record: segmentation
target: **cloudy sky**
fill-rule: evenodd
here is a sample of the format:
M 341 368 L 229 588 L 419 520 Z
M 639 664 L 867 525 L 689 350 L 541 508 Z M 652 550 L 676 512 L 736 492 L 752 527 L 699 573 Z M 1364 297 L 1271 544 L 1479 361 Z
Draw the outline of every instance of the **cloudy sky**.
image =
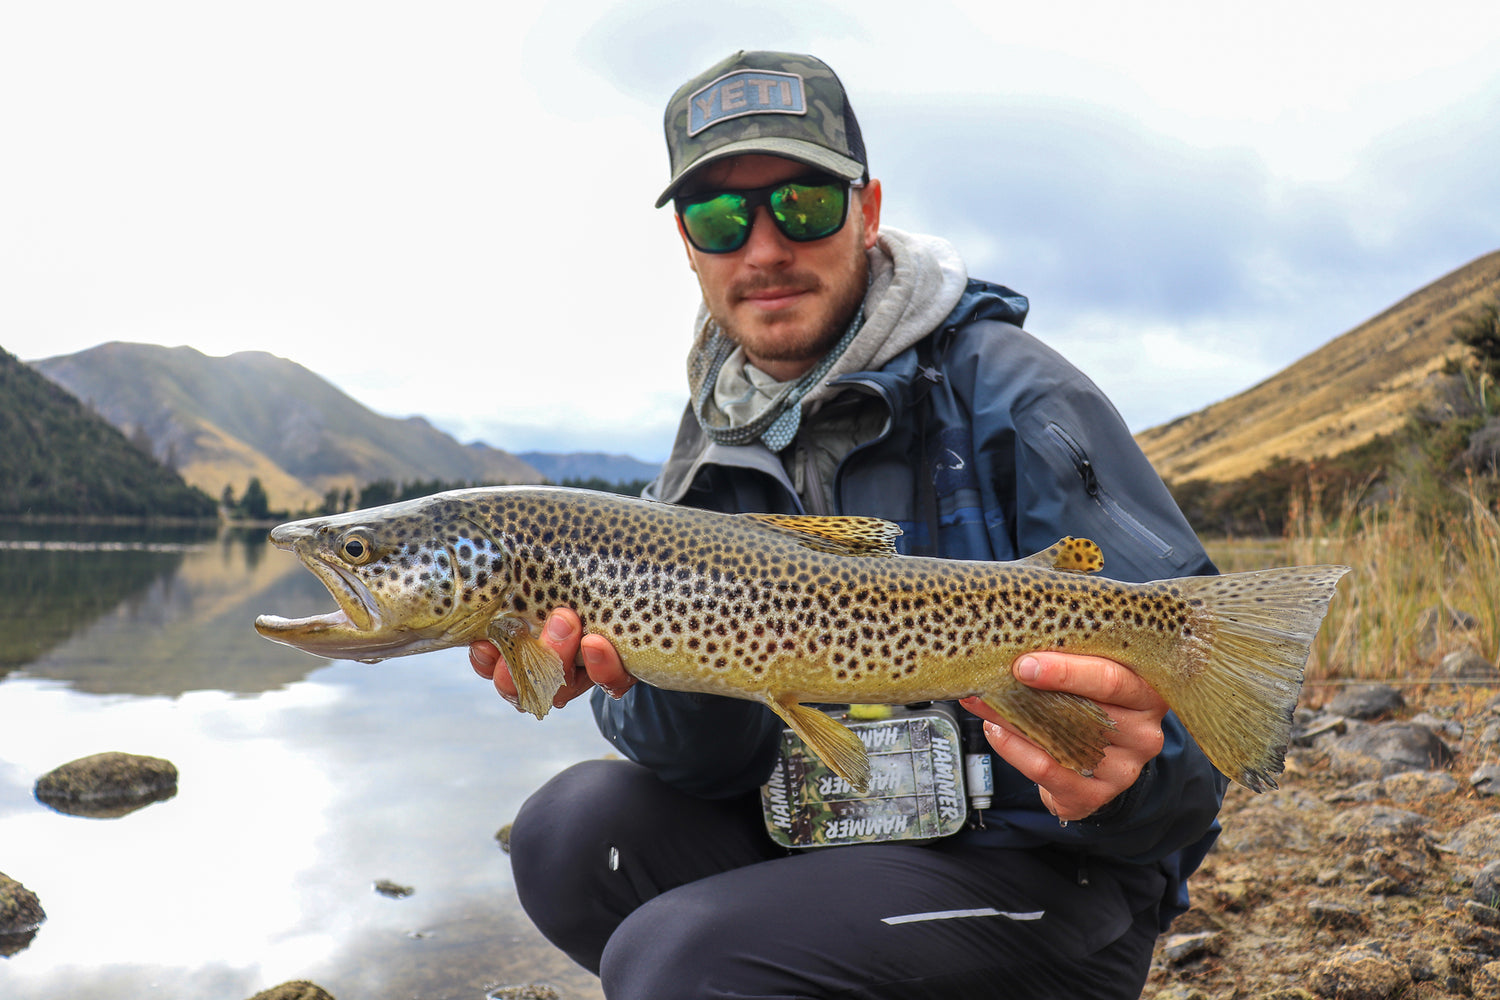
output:
M 5 4 L 0 25 L 0 346 L 29 361 L 116 340 L 190 346 L 213 356 L 260 349 L 297 361 L 383 414 L 422 414 L 456 435 L 511 449 L 603 449 L 662 459 L 685 397 L 682 359 L 698 294 L 668 215 L 650 207 L 666 178 L 660 111 L 676 85 L 738 47 L 811 51 L 829 61 L 848 87 L 885 193 L 884 223 L 952 239 L 975 273 L 1031 296 L 1030 330 L 1061 350 L 1107 390 L 1136 431 L 1246 388 L 1430 281 L 1500 244 L 1500 15 L 1486 2 L 1067 3 L 995 5 L 992 0 L 766 0 L 736 9 L 689 0 L 551 2 L 92 2 Z

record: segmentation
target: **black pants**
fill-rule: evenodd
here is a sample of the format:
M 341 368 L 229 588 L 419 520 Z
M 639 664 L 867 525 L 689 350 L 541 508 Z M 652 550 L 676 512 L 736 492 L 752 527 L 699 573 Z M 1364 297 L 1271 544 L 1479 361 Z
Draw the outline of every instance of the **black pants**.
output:
M 767 837 L 756 796 L 709 802 L 677 792 L 640 766 L 624 761 L 590 761 L 559 774 L 528 800 L 512 827 L 511 856 L 519 899 L 542 933 L 577 962 L 599 974 L 610 1000 L 657 1000 L 719 998 L 1138 997 L 1148 972 L 1164 878 L 1153 869 L 1090 860 L 1085 871 L 1073 857 L 1051 852 L 981 848 L 944 841 L 924 847 L 888 843 L 787 853 Z

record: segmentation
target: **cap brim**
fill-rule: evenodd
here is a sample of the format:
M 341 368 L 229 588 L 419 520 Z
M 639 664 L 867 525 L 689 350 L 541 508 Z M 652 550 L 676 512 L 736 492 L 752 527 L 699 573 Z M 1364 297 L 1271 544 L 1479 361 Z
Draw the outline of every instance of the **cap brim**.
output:
M 655 207 L 660 208 L 673 198 L 685 181 L 697 170 L 708 164 L 732 156 L 756 153 L 777 156 L 797 161 L 850 181 L 861 179 L 866 173 L 866 167 L 857 161 L 816 144 L 797 139 L 770 136 L 746 139 L 727 144 L 695 160 L 677 174 L 656 201 Z

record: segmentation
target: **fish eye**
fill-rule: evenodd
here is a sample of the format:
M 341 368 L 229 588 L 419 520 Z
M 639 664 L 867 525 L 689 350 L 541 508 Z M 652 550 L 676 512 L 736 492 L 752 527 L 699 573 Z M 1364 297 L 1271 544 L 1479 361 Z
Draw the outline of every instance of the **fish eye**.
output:
M 374 547 L 373 540 L 367 530 L 362 528 L 355 528 L 346 533 L 339 541 L 337 550 L 342 558 L 354 565 L 360 565 L 370 560 L 374 555 Z

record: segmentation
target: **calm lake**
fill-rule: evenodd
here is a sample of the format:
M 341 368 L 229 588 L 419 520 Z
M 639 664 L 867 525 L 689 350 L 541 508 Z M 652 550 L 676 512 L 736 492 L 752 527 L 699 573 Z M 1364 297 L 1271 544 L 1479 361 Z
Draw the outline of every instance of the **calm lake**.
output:
M 333 609 L 331 597 L 295 558 L 254 537 L 102 529 L 43 532 L 0 525 L 0 871 L 37 893 L 48 917 L 29 946 L 0 961 L 0 998 L 23 1000 L 81 997 L 242 998 L 289 979 L 312 979 L 340 998 L 481 999 L 496 986 L 546 981 L 567 997 L 601 997 L 596 982 L 539 937 L 516 903 L 509 863 L 493 837 L 531 791 L 567 764 L 610 752 L 581 701 L 539 722 L 510 708 L 468 666 L 465 650 L 449 650 L 370 665 L 318 658 L 262 639 L 250 624 L 259 612 L 298 616 Z M 177 796 L 114 820 L 60 814 L 33 799 L 35 779 L 68 760 L 113 750 L 168 758 L 181 773 Z M 404 899 L 378 895 L 371 885 L 384 878 L 416 890 Z

